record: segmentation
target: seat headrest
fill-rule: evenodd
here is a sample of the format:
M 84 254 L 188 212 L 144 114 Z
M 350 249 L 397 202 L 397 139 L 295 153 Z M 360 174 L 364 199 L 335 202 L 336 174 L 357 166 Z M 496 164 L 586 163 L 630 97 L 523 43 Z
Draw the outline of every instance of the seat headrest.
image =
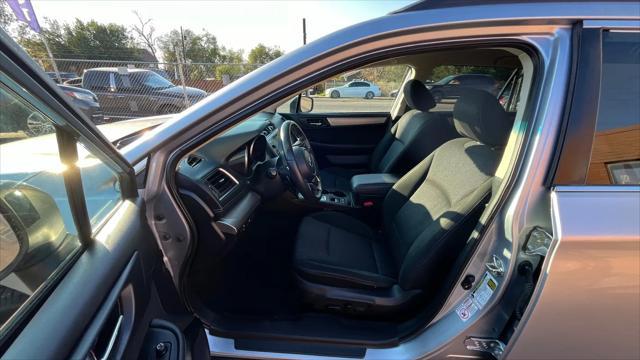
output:
M 507 114 L 494 95 L 482 90 L 467 88 L 463 92 L 454 107 L 453 114 L 455 127 L 459 134 L 490 146 L 501 146 L 505 145 L 512 128 L 512 124 Z
M 436 103 L 431 93 L 424 84 L 424 83 L 418 80 L 413 79 L 408 81 L 403 88 L 404 99 L 410 108 L 426 112 L 436 106 Z

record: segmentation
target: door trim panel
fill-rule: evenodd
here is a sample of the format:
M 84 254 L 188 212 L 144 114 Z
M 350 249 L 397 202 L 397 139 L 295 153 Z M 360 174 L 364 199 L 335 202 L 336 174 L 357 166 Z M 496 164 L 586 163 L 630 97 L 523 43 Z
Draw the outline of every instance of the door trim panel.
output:
M 388 117 L 375 117 L 328 117 L 326 118 L 330 126 L 334 127 L 345 126 L 352 126 L 373 125 L 384 124 L 387 120 Z

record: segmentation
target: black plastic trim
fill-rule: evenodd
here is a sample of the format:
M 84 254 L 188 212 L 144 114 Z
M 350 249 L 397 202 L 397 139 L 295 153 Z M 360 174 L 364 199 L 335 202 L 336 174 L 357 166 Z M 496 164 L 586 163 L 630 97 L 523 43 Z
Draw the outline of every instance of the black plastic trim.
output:
M 574 69 L 575 81 L 573 85 L 573 94 L 567 107 L 568 117 L 563 136 L 562 144 L 553 179 L 553 185 L 581 185 L 585 183 L 590 161 L 599 104 L 602 55 L 602 29 L 594 28 L 587 29 L 577 29 L 580 33 L 577 40 L 575 37 L 573 41 L 579 41 L 579 47 L 576 65 Z

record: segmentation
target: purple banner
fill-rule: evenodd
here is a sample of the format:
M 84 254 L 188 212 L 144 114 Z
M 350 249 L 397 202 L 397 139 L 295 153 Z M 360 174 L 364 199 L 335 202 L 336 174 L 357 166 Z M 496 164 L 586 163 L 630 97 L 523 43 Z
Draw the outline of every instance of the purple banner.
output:
M 20 22 L 21 21 L 27 23 L 32 30 L 37 33 L 40 33 L 41 29 L 37 19 L 30 0 L 7 0 L 8 5 L 9 5 Z

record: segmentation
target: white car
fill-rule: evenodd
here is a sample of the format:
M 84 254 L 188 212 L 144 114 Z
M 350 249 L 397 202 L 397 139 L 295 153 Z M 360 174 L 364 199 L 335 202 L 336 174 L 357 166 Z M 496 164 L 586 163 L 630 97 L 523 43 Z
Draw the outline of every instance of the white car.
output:
M 352 81 L 344 85 L 337 87 L 330 88 L 325 91 L 325 96 L 333 98 L 347 97 L 351 97 L 371 99 L 377 96 L 381 96 L 381 92 L 380 88 L 376 85 L 370 82 L 366 81 L 356 80 L 357 81 Z

